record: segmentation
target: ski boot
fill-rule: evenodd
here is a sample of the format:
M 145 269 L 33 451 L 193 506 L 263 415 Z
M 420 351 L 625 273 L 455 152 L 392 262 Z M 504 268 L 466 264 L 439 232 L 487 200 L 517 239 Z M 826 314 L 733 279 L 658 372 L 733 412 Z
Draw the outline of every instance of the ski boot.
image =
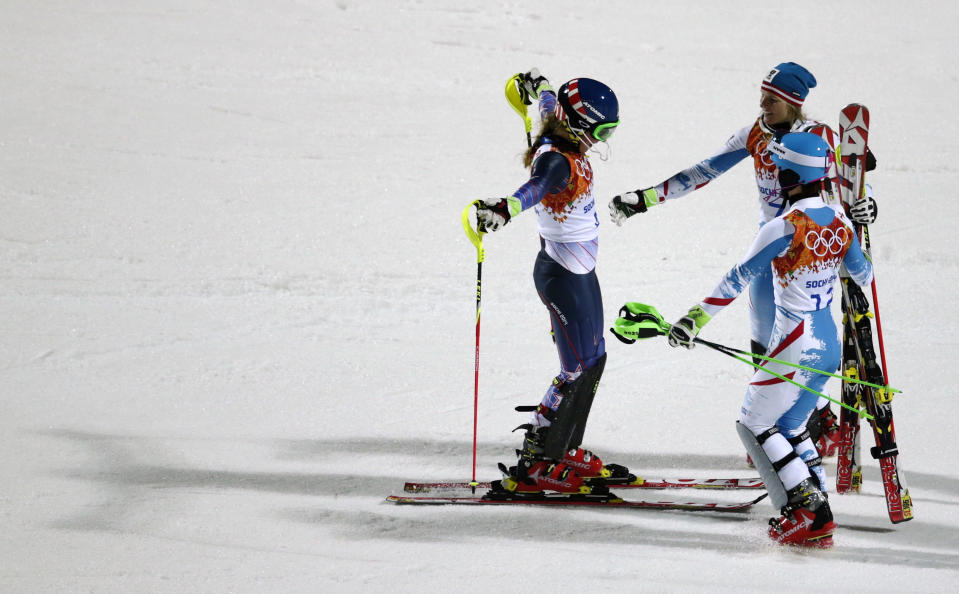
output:
M 813 415 L 818 415 L 821 429 L 821 434 L 816 441 L 816 445 L 819 452 L 823 458 L 835 456 L 837 452 L 840 430 L 837 417 L 832 411 L 830 407 L 826 406 L 824 408 L 814 412 Z
M 564 453 L 561 462 L 575 470 L 591 488 L 592 492 L 599 492 L 604 487 L 642 482 L 637 476 L 631 473 L 627 467 L 617 464 L 604 464 L 602 460 L 590 451 L 580 448 L 574 448 Z
M 565 493 L 575 493 L 586 494 L 591 492 L 590 486 L 585 485 L 583 476 L 579 471 L 596 474 L 603 469 L 602 461 L 587 451 L 577 448 L 566 453 L 562 460 L 552 460 L 545 457 L 544 452 L 545 437 L 549 427 L 535 427 L 529 423 L 516 428 L 525 430 L 522 449 L 516 450 L 518 458 L 516 465 L 508 468 L 503 464 L 498 465 L 505 476 L 501 481 L 494 481 L 493 491 L 503 491 L 516 494 L 540 494 L 547 490 Z
M 602 477 L 609 474 L 604 465 L 603 461 L 597 456 L 590 451 L 578 447 L 565 452 L 562 462 L 568 466 L 576 470 L 579 475 L 585 478 Z
M 781 509 L 782 517 L 769 519 L 770 527 L 768 533 L 771 539 L 779 543 L 806 547 L 829 548 L 833 546 L 833 533 L 837 527 L 833 519 L 826 494 L 821 491 L 815 478 L 810 477 L 788 491 L 788 503 Z

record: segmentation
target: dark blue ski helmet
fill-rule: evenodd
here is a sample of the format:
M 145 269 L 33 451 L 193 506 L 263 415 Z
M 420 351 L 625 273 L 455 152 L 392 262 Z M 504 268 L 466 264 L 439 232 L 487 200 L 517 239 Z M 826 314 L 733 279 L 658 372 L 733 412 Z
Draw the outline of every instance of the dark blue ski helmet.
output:
M 590 78 L 579 78 L 570 80 L 562 85 L 557 94 L 558 100 L 556 114 L 558 118 L 566 123 L 572 133 L 589 144 L 608 140 L 619 124 L 618 101 L 615 94 L 607 85 Z

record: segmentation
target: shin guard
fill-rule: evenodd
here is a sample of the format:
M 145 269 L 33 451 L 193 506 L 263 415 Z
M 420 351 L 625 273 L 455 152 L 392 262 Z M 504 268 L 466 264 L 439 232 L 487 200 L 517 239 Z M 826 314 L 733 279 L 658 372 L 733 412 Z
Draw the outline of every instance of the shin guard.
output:
M 775 509 L 779 510 L 788 503 L 788 497 L 784 486 L 777 472 L 758 439 L 749 429 L 737 421 L 736 428 L 740 438 L 751 458 L 764 483 L 771 502 Z
M 589 412 L 605 365 L 606 357 L 604 353 L 592 368 L 586 370 L 574 381 L 562 387 L 563 397 L 556 411 L 545 440 L 544 449 L 545 456 L 552 459 L 561 459 L 568 450 L 578 447 L 582 441 Z

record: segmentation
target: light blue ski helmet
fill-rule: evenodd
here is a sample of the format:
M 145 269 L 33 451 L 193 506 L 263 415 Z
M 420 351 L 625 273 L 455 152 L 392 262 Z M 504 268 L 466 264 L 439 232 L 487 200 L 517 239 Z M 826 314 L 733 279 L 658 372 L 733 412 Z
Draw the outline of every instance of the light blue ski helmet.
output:
M 768 148 L 772 160 L 781 171 L 792 171 L 798 176 L 798 180 L 789 185 L 804 184 L 824 178 L 827 174 L 830 162 L 830 148 L 824 139 L 815 134 L 807 132 L 795 132 L 784 135 L 779 143 L 770 142 Z

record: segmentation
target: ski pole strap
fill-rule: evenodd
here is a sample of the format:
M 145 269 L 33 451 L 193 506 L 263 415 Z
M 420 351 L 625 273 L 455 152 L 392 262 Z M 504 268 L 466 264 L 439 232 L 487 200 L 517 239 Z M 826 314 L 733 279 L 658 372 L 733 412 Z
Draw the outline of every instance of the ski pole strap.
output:
M 470 221 L 469 213 L 471 208 L 479 204 L 479 199 L 468 204 L 462 213 L 462 222 L 464 230 L 471 243 L 473 244 L 477 251 L 477 262 L 482 263 L 485 258 L 485 251 L 482 245 L 482 236 L 486 233 L 478 230 L 478 224 L 475 230 Z

